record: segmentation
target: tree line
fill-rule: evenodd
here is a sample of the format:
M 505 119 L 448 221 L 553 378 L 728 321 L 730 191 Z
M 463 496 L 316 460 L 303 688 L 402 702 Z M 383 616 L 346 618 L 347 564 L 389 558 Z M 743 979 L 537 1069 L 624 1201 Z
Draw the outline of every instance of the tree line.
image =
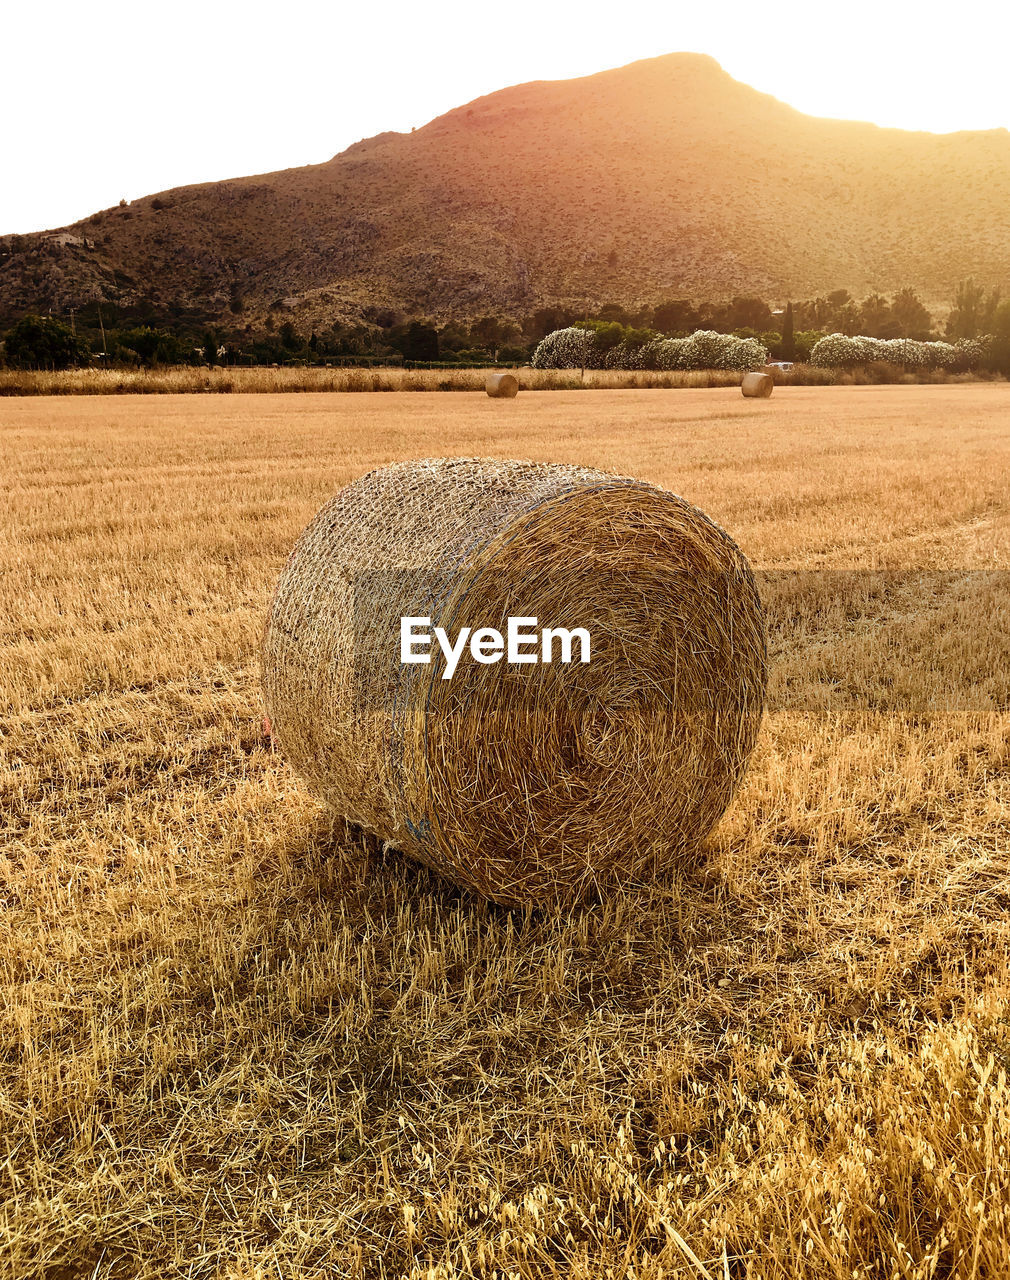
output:
M 384 362 L 525 364 L 548 334 L 577 325 L 593 325 L 603 345 L 637 347 L 658 339 L 684 339 L 702 330 L 760 342 L 773 360 L 808 361 L 815 345 L 828 334 L 920 341 L 973 339 L 987 334 L 993 367 L 1010 373 L 1010 299 L 1004 301 L 998 287 L 985 287 L 969 277 L 958 285 L 942 328 L 912 288 L 901 289 L 889 296 L 875 292 L 858 301 L 846 289 L 776 307 L 758 296 L 740 296 L 718 303 L 672 298 L 652 307 L 630 308 L 612 302 L 595 309 L 558 306 L 541 308 L 521 317 L 486 316 L 473 321 L 436 322 L 376 308 L 368 309 L 359 323 L 339 321 L 305 330 L 274 307 L 259 326 L 224 323 L 209 325 L 194 315 L 159 317 L 145 309 L 93 303 L 68 317 L 28 315 L 17 320 L 4 335 L 2 359 L 12 367 L 57 369 L 85 365 L 146 366 L 182 364 L 313 364 Z

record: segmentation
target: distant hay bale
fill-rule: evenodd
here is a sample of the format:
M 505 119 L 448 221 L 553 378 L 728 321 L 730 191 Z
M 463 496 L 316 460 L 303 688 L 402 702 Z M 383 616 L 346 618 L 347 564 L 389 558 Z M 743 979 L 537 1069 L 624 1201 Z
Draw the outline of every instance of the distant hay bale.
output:
M 774 380 L 771 374 L 763 372 L 753 371 L 744 374 L 741 384 L 741 390 L 744 397 L 766 398 L 771 396 L 774 386 Z
M 266 626 L 262 651 L 264 697 L 273 738 L 312 791 L 336 812 L 454 880 L 506 905 L 570 897 L 597 885 L 644 878 L 668 870 L 712 828 L 730 801 L 745 768 L 761 719 L 766 683 L 766 650 L 760 602 L 749 564 L 726 533 L 686 500 L 650 484 L 572 465 L 478 459 L 438 459 L 397 463 L 371 472 L 335 494 L 302 533 L 280 577 Z M 589 662 L 564 662 L 563 645 L 552 645 L 553 662 L 480 661 L 477 649 L 463 650 L 451 679 L 436 639 L 430 665 L 400 663 L 401 618 L 428 618 L 453 640 L 464 626 L 507 632 L 508 619 L 536 616 L 539 628 L 585 628 L 590 634 Z M 569 656 L 584 656 L 574 637 Z
M 513 398 L 517 395 L 519 388 L 518 378 L 514 374 L 507 372 L 494 372 L 487 375 L 485 386 L 488 397 L 496 398 Z

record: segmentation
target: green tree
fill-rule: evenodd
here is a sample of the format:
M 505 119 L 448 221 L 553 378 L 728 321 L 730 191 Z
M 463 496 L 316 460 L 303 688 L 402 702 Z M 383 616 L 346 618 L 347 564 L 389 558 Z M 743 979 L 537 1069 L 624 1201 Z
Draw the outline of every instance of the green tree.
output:
M 627 330 L 625 326 L 618 322 L 599 319 L 579 321 L 574 327 L 593 331 L 596 335 L 595 346 L 596 351 L 602 355 L 618 345 L 624 340 Z
M 932 330 L 932 317 L 913 289 L 906 287 L 895 294 L 890 305 L 891 317 L 898 330 L 897 336 L 923 341 L 929 340 Z
M 420 321 L 413 321 L 409 325 L 403 339 L 402 351 L 406 359 L 422 361 L 437 361 L 439 357 L 439 340 L 437 331 L 430 325 Z
M 795 311 L 795 320 L 805 331 L 836 332 L 852 335 L 861 332 L 861 315 L 859 307 L 846 290 L 836 290 L 822 297 L 796 304 Z
M 794 326 L 793 304 L 789 301 L 786 307 L 783 319 L 781 339 L 779 346 L 779 354 L 781 359 L 785 361 L 794 361 L 796 357 L 796 348 Z
M 982 335 L 995 332 L 998 312 L 1001 305 L 1001 291 L 999 287 L 994 287 L 990 291 L 983 305 L 980 319 Z
M 667 300 L 655 308 L 652 318 L 652 327 L 664 335 L 687 334 L 698 327 L 698 314 L 689 299 Z
M 981 309 L 984 301 L 984 288 L 976 283 L 973 277 L 969 277 L 958 284 L 953 305 L 946 322 L 946 334 L 949 339 L 972 338 L 978 336 Z
M 986 357 L 986 364 L 992 369 L 1006 376 L 1010 375 L 1010 301 L 1001 303 L 996 309 L 989 327 L 993 336 Z
M 636 349 L 646 345 L 656 339 L 657 335 L 653 329 L 629 327 L 624 330 L 623 341 L 627 348 Z
M 615 323 L 624 326 L 630 325 L 631 318 L 622 305 L 613 302 L 602 305 L 594 318 L 602 322 Z
M 116 335 L 116 341 L 120 347 L 136 354 L 144 365 L 149 367 L 155 364 L 170 364 L 181 363 L 183 358 L 183 344 L 171 333 L 145 326 L 141 326 L 130 330 L 119 331 Z
M 13 366 L 28 369 L 66 369 L 86 362 L 90 356 L 86 345 L 74 335 L 70 327 L 53 318 L 28 315 L 19 320 L 7 334 L 5 341 L 6 361 Z
M 873 293 L 863 300 L 860 306 L 860 332 L 871 337 L 886 338 L 898 335 L 894 331 L 890 304 L 886 298 L 878 293 Z
M 449 320 L 439 332 L 439 347 L 443 358 L 449 353 L 455 353 L 469 346 L 470 342 L 470 333 L 460 322 Z
M 279 331 L 279 335 L 282 345 L 287 352 L 291 353 L 300 352 L 303 348 L 303 342 L 300 336 L 295 329 L 292 321 L 285 321 L 282 325 Z
M 471 326 L 470 339 L 473 346 L 482 348 L 491 354 L 495 353 L 503 343 L 514 340 L 520 336 L 521 330 L 514 320 L 500 317 L 487 316 L 478 320 Z
M 217 362 L 218 340 L 216 334 L 211 330 L 207 330 L 204 334 L 202 342 L 205 363 L 212 368 Z
M 795 359 L 804 362 L 808 361 L 813 348 L 819 340 L 826 335 L 820 330 L 803 330 L 795 332 Z
M 860 308 L 847 290 L 841 289 L 830 292 L 825 299 L 827 311 L 827 323 L 824 327 L 830 327 L 844 334 L 851 335 L 860 333 L 861 319 Z
M 772 313 L 767 303 L 759 297 L 751 296 L 740 296 L 733 299 L 726 309 L 722 318 L 725 327 L 730 330 L 741 329 L 751 329 L 756 332 L 767 331 L 772 325 Z
M 493 350 L 502 340 L 503 334 L 503 323 L 498 317 L 490 316 L 485 316 L 474 323 L 471 327 L 471 334 L 475 344 L 479 344 Z
M 572 314 L 566 310 L 555 307 L 538 309 L 524 320 L 523 327 L 523 335 L 534 344 L 543 339 L 547 334 L 566 327 L 570 324 L 573 318 Z
M 953 305 L 946 322 L 946 336 L 953 341 L 963 338 L 973 338 L 992 332 L 994 328 L 1001 295 L 999 288 L 991 288 L 987 297 L 985 287 L 976 282 L 973 277 L 969 277 L 958 284 Z

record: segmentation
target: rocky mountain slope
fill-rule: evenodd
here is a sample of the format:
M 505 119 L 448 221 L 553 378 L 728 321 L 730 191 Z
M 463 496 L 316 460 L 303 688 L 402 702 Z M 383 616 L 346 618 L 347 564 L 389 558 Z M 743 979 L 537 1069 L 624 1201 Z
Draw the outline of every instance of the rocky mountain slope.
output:
M 957 280 L 968 274 L 993 282 L 1010 275 L 1010 135 L 1004 130 L 938 136 L 810 117 L 733 79 L 705 55 L 672 54 L 575 80 L 523 84 L 477 99 L 408 134 L 385 133 L 356 144 L 324 164 L 177 189 L 110 209 L 63 230 L 0 239 L 0 316 L 51 308 L 55 314 L 97 299 L 150 308 L 150 313 L 260 319 L 271 309 L 312 325 L 385 309 L 440 319 L 523 314 L 547 304 L 654 303 L 672 295 L 714 299 L 752 292 L 783 301 L 845 286 L 857 294 L 912 285 L 930 302 L 947 301 Z

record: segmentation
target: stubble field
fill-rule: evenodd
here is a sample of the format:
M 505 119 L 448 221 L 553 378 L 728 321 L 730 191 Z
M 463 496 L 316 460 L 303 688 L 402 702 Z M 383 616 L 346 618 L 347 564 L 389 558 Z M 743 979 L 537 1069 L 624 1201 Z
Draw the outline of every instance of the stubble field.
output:
M 0 591 L 0 1274 L 19 1277 L 449 1278 L 1004 1277 L 1010 1248 L 1010 857 L 1010 588 L 1010 391 L 1004 386 L 780 388 L 769 402 L 745 402 L 736 390 L 527 392 L 509 403 L 461 393 L 37 398 L 0 401 L 3 559 Z M 262 737 L 256 647 L 270 589 L 294 537 L 335 487 L 395 457 L 488 454 L 581 462 L 641 476 L 684 493 L 727 528 L 761 572 L 774 660 L 770 708 L 747 784 L 711 840 L 678 878 L 558 912 L 494 908 L 325 817 Z

